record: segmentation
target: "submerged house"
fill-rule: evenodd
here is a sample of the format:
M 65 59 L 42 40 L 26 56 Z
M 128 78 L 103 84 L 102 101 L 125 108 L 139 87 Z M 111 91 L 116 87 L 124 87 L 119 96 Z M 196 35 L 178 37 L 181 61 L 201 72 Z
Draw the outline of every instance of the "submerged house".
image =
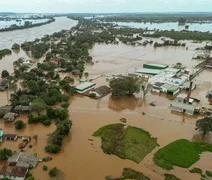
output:
M 10 106 L 1 106 L 0 109 L 0 113 L 7 113 L 11 112 L 12 108 L 14 107 Z
M 16 180 L 24 180 L 27 174 L 28 170 L 29 169 L 24 167 L 10 166 L 3 166 L 0 170 L 0 179 L 7 178 L 7 179 Z
M 79 84 L 80 85 L 75 86 L 75 91 L 80 94 L 82 94 L 94 88 L 96 84 L 91 82 L 86 81 Z
M 6 113 L 3 118 L 5 121 L 6 122 L 11 122 L 15 121 L 16 118 L 16 114 L 14 113 Z
M 172 102 L 170 106 L 171 110 L 179 112 L 188 114 L 189 115 L 194 115 L 194 114 L 196 110 L 196 106 L 188 104 L 177 102 Z
M 4 140 L 14 140 L 15 141 L 18 137 L 18 135 L 16 134 L 4 134 L 3 137 Z
M 89 92 L 89 96 L 97 98 L 100 98 L 105 96 L 109 94 L 110 92 L 110 88 L 107 86 L 101 86 Z
M 21 106 L 16 106 L 13 110 L 13 112 L 19 114 L 24 113 L 22 114 L 27 113 L 29 114 L 31 111 L 31 106 L 25 106 L 19 105 Z
M 22 152 L 14 152 L 11 157 L 9 157 L 8 161 L 10 164 L 14 164 L 15 163 L 17 167 L 33 168 L 35 168 L 37 166 L 38 162 L 42 162 L 43 160 L 42 158 L 36 157 L 33 155 L 26 154 Z

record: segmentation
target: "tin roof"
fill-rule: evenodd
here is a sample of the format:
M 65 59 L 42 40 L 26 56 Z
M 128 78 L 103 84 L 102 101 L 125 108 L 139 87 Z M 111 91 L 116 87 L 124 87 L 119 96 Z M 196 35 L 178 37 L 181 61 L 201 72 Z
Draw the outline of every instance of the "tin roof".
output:
M 1 170 L 0 171 L 0 175 L 4 176 L 17 177 L 25 177 L 28 171 L 28 168 L 23 167 L 11 166 L 3 166 Z
M 79 85 L 75 86 L 76 89 L 82 91 L 86 89 L 96 85 L 96 84 L 91 82 L 85 81 L 87 82 L 80 83 Z
M 196 107 L 196 106 L 188 104 L 176 102 L 172 102 L 171 104 L 174 108 L 175 107 L 187 110 L 194 111 L 195 111 Z

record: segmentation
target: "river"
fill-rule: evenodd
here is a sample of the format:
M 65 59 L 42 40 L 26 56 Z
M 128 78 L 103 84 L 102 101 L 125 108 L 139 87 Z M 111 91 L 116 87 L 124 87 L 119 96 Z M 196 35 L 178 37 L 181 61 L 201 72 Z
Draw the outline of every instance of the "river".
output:
M 42 166 L 46 165 L 50 168 L 56 166 L 64 172 L 66 180 L 74 179 L 75 180 L 104 180 L 104 176 L 111 175 L 119 178 L 124 167 L 129 167 L 142 172 L 152 180 L 163 180 L 163 174 L 167 172 L 156 166 L 152 160 L 154 154 L 159 148 L 163 147 L 171 142 L 181 138 L 192 140 L 196 133 L 195 128 L 195 123 L 198 117 L 183 116 L 171 113 L 169 107 L 171 100 L 164 95 L 160 95 L 148 93 L 144 102 L 139 94 L 134 97 L 118 100 L 114 100 L 109 95 L 100 100 L 94 100 L 87 97 L 76 95 L 69 100 L 71 104 L 69 110 L 70 118 L 73 122 L 71 133 L 65 140 L 61 153 L 57 155 L 52 155 L 53 160 L 47 163 L 40 163 L 32 172 L 36 179 L 49 179 L 48 173 L 42 170 Z M 85 72 L 89 72 L 89 77 L 92 78 L 98 75 L 125 74 L 133 71 L 138 68 L 142 68 L 143 63 L 148 62 L 154 62 L 172 65 L 180 61 L 190 69 L 199 62 L 196 60 L 192 60 L 194 49 L 205 45 L 204 43 L 198 44 L 191 42 L 187 42 L 189 48 L 187 51 L 185 47 L 168 47 L 154 48 L 150 45 L 144 47 L 140 46 L 138 47 L 128 46 L 121 43 L 117 45 L 96 44 L 93 48 L 88 51 L 93 58 L 94 64 L 87 66 Z M 100 147 L 101 143 L 100 139 L 92 137 L 93 132 L 105 125 L 113 123 L 120 123 L 119 119 L 125 117 L 127 120 L 127 124 L 138 127 L 150 132 L 153 137 L 157 137 L 160 145 L 154 151 L 147 155 L 141 163 L 137 164 L 129 160 L 123 160 L 113 155 L 104 154 Z M 31 143 L 33 145 L 32 149 L 28 149 L 26 153 L 37 153 L 41 158 L 49 155 L 44 152 L 44 147 L 47 143 L 47 134 L 55 131 L 55 126 L 53 123 L 49 128 L 42 125 L 29 125 L 23 130 L 19 131 L 15 130 L 13 124 L 4 124 L 1 120 L 0 127 L 7 133 L 17 133 L 21 135 L 38 135 L 38 141 L 36 144 L 33 139 Z M 206 103 L 204 95 L 208 88 L 212 88 L 210 76 L 211 71 L 204 71 L 195 81 L 203 87 L 203 90 L 199 88 L 192 92 L 195 97 L 201 99 L 203 104 Z M 3 66 L 11 72 L 12 70 L 11 65 L 14 59 L 22 56 L 29 57 L 22 51 L 19 53 L 13 53 L 12 56 L 7 56 L 0 61 L 0 68 Z M 183 179 L 200 180 L 199 175 L 189 173 L 187 169 L 180 168 L 176 168 L 170 172 Z M 210 170 L 209 167 L 212 167 L 211 153 L 203 153 L 200 161 L 195 164 L 195 166 L 204 170 Z M 0 145 L 0 148 L 7 147 L 14 150 L 18 150 L 19 139 L 18 142 L 6 141 Z M 93 81 L 98 85 L 108 84 L 104 76 Z M 6 91 L 0 94 L 0 105 L 6 105 Z M 73 25 L 76 21 L 62 18 L 64 22 L 67 21 Z M 27 116 L 21 116 L 18 118 L 27 122 Z M 149 106 L 149 103 L 155 101 L 156 107 Z M 37 28 L 46 32 L 45 28 L 42 26 Z M 94 139 L 93 143 L 87 139 Z M 66 24 L 67 28 L 72 25 Z M 34 38 L 38 38 L 35 34 Z
M 143 28 L 143 29 L 147 28 L 149 30 L 159 29 L 160 30 L 172 30 L 178 31 L 185 30 L 185 26 L 179 26 L 177 22 L 163 23 L 152 23 L 134 22 L 112 22 L 119 25 L 120 26 L 125 26 L 137 28 Z M 204 24 L 196 23 L 187 23 L 186 25 L 187 25 L 190 27 L 186 30 L 193 31 L 198 31 L 205 32 L 209 31 L 212 32 L 212 23 L 202 23 Z
M 0 49 L 7 48 L 11 48 L 14 43 L 16 43 L 20 44 L 26 41 L 32 41 L 36 39 L 37 38 L 42 38 L 43 36 L 48 34 L 49 35 L 53 34 L 54 32 L 58 32 L 64 29 L 64 30 L 68 30 L 72 27 L 77 25 L 78 22 L 74 20 L 70 19 L 66 17 L 56 17 L 55 20 L 55 22 L 41 26 L 27 29 L 11 31 L 7 32 L 0 32 L 0 38 L 1 40 L 0 45 Z
M 17 22 L 16 20 L 4 21 L 0 21 L 0 29 L 6 28 L 7 26 L 7 28 L 12 25 L 16 24 L 18 26 L 23 26 L 25 23 L 27 21 L 31 22 L 33 24 L 43 23 L 48 21 L 50 19 L 26 19 L 26 20 L 22 20 Z

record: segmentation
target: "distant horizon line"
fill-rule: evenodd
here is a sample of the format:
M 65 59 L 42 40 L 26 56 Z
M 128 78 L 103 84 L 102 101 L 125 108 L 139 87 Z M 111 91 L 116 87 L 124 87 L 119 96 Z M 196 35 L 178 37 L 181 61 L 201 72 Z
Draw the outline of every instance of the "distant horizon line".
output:
M 147 12 L 149 11 L 145 12 L 64 12 L 66 13 L 62 12 L 16 12 L 10 11 L 12 12 L 8 11 L 0 11 L 0 14 L 8 13 L 19 14 L 155 14 L 153 13 L 158 14 L 163 14 L 174 13 L 172 14 L 179 13 L 197 13 L 195 14 L 199 13 L 201 14 L 206 13 L 204 14 L 208 13 L 212 13 L 212 11 L 157 11 Z

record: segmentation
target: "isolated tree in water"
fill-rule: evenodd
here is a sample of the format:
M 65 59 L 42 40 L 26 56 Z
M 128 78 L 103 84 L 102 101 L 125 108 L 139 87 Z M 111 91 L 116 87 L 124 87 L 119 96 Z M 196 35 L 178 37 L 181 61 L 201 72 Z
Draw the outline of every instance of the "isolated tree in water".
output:
M 1 74 L 2 79 L 3 78 L 7 78 L 9 76 L 9 72 L 7 70 L 3 70 Z
M 120 78 L 112 80 L 111 82 L 110 80 L 110 85 L 111 91 L 113 96 L 131 96 L 135 93 L 139 93 L 141 89 L 140 86 L 141 88 L 141 84 L 142 82 L 138 79 L 140 78 L 130 77 L 120 77 Z
M 198 130 L 203 136 L 204 137 L 211 132 L 212 132 L 212 118 L 205 118 L 198 120 L 196 123 L 196 130 Z

